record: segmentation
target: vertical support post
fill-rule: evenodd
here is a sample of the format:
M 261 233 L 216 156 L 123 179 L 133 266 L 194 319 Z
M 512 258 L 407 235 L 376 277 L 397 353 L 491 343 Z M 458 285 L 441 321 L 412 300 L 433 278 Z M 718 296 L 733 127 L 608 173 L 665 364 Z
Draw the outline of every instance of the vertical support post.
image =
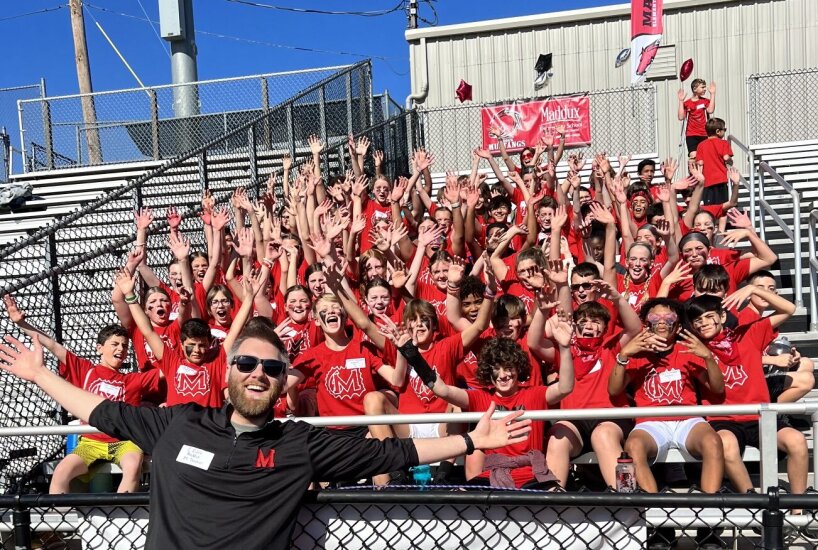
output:
M 82 166 L 82 154 L 81 135 L 81 131 L 79 125 L 75 126 L 75 141 L 77 164 Z
M 61 315 L 59 277 L 54 270 L 59 264 L 57 255 L 56 238 L 55 233 L 52 232 L 48 237 L 48 250 L 47 255 L 48 261 L 52 274 L 50 278 L 52 289 L 51 295 L 54 320 L 54 337 L 57 342 L 63 343 L 62 322 Z
M 769 409 L 769 404 L 760 404 L 761 409 L 759 421 L 759 430 L 761 465 L 761 488 L 765 491 L 771 487 L 778 487 L 778 460 L 777 437 L 777 415 L 775 411 Z
M 253 124 L 248 129 L 248 158 L 250 178 L 250 182 L 256 191 L 256 199 L 260 197 L 258 170 L 256 152 L 256 136 L 255 125 Z M 249 215 L 254 215 L 251 211 Z
M 768 507 L 762 512 L 763 544 L 764 550 L 783 550 L 783 514 L 779 507 L 779 488 L 776 486 L 768 488 L 767 493 L 769 498 Z
M 761 203 L 761 207 L 759 221 L 759 236 L 762 241 L 766 242 L 766 229 L 765 222 L 766 214 L 764 208 L 765 198 L 764 169 L 763 164 L 759 162 L 758 183 L 758 190 L 759 202 Z
M 44 145 L 46 152 L 46 167 L 49 171 L 54 168 L 53 131 L 50 107 L 50 102 L 44 98 L 42 100 L 42 112 L 44 136 Z
M 30 517 L 30 510 L 24 507 L 20 502 L 19 494 L 16 498 L 17 503 L 12 513 L 12 518 L 14 534 L 14 546 L 15 550 L 29 550 L 32 545 Z
M 22 158 L 21 160 L 23 173 L 27 173 L 29 171 L 27 150 L 26 151 L 25 141 L 24 112 L 22 100 L 17 100 L 18 120 L 20 143 L 20 147 Z M 41 80 L 41 86 L 44 86 L 44 80 Z M 42 91 L 44 88 L 40 87 Z
M 816 251 L 816 223 L 818 223 L 818 210 L 812 210 L 808 217 L 808 238 L 809 256 L 808 256 L 810 283 L 810 330 L 814 332 L 818 332 L 818 270 L 816 270 L 815 262 L 818 258 Z M 813 413 L 813 422 L 814 434 L 818 434 L 815 428 L 818 427 L 818 413 Z M 818 476 L 818 453 L 814 453 L 814 458 L 816 467 L 814 470 L 815 475 Z
M 347 128 L 347 133 L 354 135 L 355 131 L 352 118 L 352 76 L 350 72 L 347 72 L 345 76 L 346 96 L 346 106 Z
M 323 84 L 319 89 L 319 118 L 320 136 L 325 146 L 325 152 L 322 171 L 325 175 L 330 173 L 328 148 L 329 146 L 327 136 L 326 109 L 326 94 L 325 87 Z
M 151 122 L 152 155 L 154 160 L 159 160 L 161 157 L 159 131 L 159 112 L 157 95 L 155 89 L 148 89 L 148 95 L 150 104 Z
M 287 106 L 286 113 L 287 139 L 289 146 L 289 151 L 291 159 L 295 162 L 295 135 L 294 120 L 293 105 L 291 101 Z
M 209 189 L 209 178 L 207 162 L 207 151 L 203 150 L 199 155 L 197 159 L 198 176 L 202 187 L 202 191 L 205 191 Z
M 367 62 L 364 73 L 365 75 L 365 82 L 366 86 L 362 89 L 366 94 L 368 110 L 367 127 L 370 127 L 374 125 L 374 97 L 372 89 L 372 71 L 371 64 Z
M 262 141 L 263 146 L 269 151 L 272 151 L 271 121 L 269 115 L 270 110 L 269 93 L 269 84 L 266 77 L 261 77 L 261 101 L 262 111 L 265 116 L 263 120 L 262 127 L 263 134 Z
M 818 453 L 813 452 L 813 466 L 812 470 L 813 474 L 813 488 L 818 482 L 818 465 Z M 812 413 L 811 417 L 812 423 L 812 429 L 813 439 L 817 433 L 818 435 L 818 409 Z
M 801 210 L 800 197 L 798 191 L 793 189 L 792 194 L 794 206 L 793 214 L 794 214 L 793 226 L 794 240 L 794 281 L 795 305 L 799 308 L 803 307 L 803 283 L 802 260 L 802 245 L 801 240 L 802 236 L 801 221 Z
M 753 228 L 757 231 L 759 230 L 757 222 L 756 209 L 756 194 L 760 186 L 761 185 L 757 185 L 756 176 L 756 170 L 755 155 L 752 149 L 748 149 L 748 154 L 750 186 L 750 217 Z

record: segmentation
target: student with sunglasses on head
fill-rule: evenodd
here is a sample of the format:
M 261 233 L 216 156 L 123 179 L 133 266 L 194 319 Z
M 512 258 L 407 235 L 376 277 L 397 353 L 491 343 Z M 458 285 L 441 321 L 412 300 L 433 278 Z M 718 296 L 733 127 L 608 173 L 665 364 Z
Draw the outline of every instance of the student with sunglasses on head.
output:
M 182 548 L 291 548 L 291 535 L 303 496 L 313 480 L 329 481 L 355 479 L 423 463 L 435 462 L 481 449 L 493 449 L 525 441 L 531 429 L 529 420 L 516 421 L 522 412 L 512 413 L 499 420 L 490 420 L 495 407 L 491 406 L 474 429 L 467 434 L 422 440 L 358 440 L 300 422 L 279 422 L 272 418 L 272 408 L 287 380 L 287 352 L 274 332 L 259 326 L 235 337 L 224 365 L 230 403 L 216 409 L 189 404 L 169 407 L 139 407 L 110 401 L 71 385 L 44 366 L 42 347 L 37 336 L 33 337 L 33 351 L 11 336 L 0 347 L 0 367 L 21 379 L 33 382 L 73 415 L 119 439 L 132 440 L 153 457 L 147 549 Z

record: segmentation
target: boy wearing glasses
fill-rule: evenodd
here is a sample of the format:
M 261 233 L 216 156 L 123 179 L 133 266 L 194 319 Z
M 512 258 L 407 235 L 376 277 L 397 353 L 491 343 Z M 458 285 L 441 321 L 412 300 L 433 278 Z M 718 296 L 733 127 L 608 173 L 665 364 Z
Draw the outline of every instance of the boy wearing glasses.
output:
M 225 349 L 229 349 L 243 328 L 251 313 L 254 299 L 269 276 L 269 266 L 274 260 L 266 258 L 257 277 L 246 277 L 242 283 L 244 294 L 242 303 L 221 346 L 216 351 L 212 349 L 213 339 L 210 328 L 207 323 L 199 319 L 189 319 L 181 327 L 181 349 L 171 349 L 155 331 L 134 293 L 137 274 L 124 269 L 117 274 L 116 285 L 123 294 L 134 321 L 154 355 L 160 369 L 169 382 L 166 405 L 170 406 L 187 403 L 194 403 L 207 407 L 221 407 L 224 402 L 225 377 L 227 372 L 227 362 Z

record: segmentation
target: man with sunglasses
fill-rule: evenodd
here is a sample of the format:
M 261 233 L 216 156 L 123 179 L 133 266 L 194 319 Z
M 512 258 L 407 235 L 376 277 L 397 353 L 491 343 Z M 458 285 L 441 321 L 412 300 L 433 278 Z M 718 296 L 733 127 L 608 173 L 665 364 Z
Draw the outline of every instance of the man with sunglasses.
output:
M 286 383 L 288 363 L 286 348 L 272 330 L 254 323 L 239 335 L 229 352 L 227 378 L 230 403 L 216 409 L 189 404 L 163 408 L 141 407 L 109 401 L 71 385 L 44 366 L 42 347 L 37 336 L 33 337 L 33 351 L 8 335 L 0 346 L 0 367 L 20 378 L 35 383 L 69 412 L 114 437 L 132 440 L 153 457 L 150 524 L 146 548 L 289 548 L 291 534 L 303 495 L 312 480 L 336 480 L 365 477 L 423 463 L 435 462 L 483 449 L 492 449 L 527 440 L 531 421 L 514 422 L 523 412 L 514 413 L 492 422 L 493 405 L 469 434 L 421 440 L 355 439 L 299 422 L 282 422 L 272 419 L 272 408 Z

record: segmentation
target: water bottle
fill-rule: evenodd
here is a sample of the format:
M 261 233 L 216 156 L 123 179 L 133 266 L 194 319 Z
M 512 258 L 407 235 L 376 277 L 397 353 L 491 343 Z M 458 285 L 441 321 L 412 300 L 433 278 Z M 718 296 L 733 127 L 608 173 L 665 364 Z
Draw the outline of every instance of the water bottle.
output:
M 421 491 L 422 490 L 426 489 L 427 484 L 431 481 L 432 476 L 431 473 L 431 469 L 429 465 L 421 465 L 410 468 L 413 475 L 413 479 L 415 484 L 420 486 Z
M 617 460 L 617 465 L 615 470 L 616 474 L 616 488 L 617 492 L 632 493 L 636 491 L 636 487 L 635 470 L 632 459 L 626 452 L 622 452 L 620 457 Z
M 68 434 L 66 438 L 65 453 L 67 455 L 71 453 L 76 447 L 79 441 L 80 435 L 78 434 Z M 78 419 L 73 421 L 69 422 L 69 425 L 80 425 L 81 423 Z

